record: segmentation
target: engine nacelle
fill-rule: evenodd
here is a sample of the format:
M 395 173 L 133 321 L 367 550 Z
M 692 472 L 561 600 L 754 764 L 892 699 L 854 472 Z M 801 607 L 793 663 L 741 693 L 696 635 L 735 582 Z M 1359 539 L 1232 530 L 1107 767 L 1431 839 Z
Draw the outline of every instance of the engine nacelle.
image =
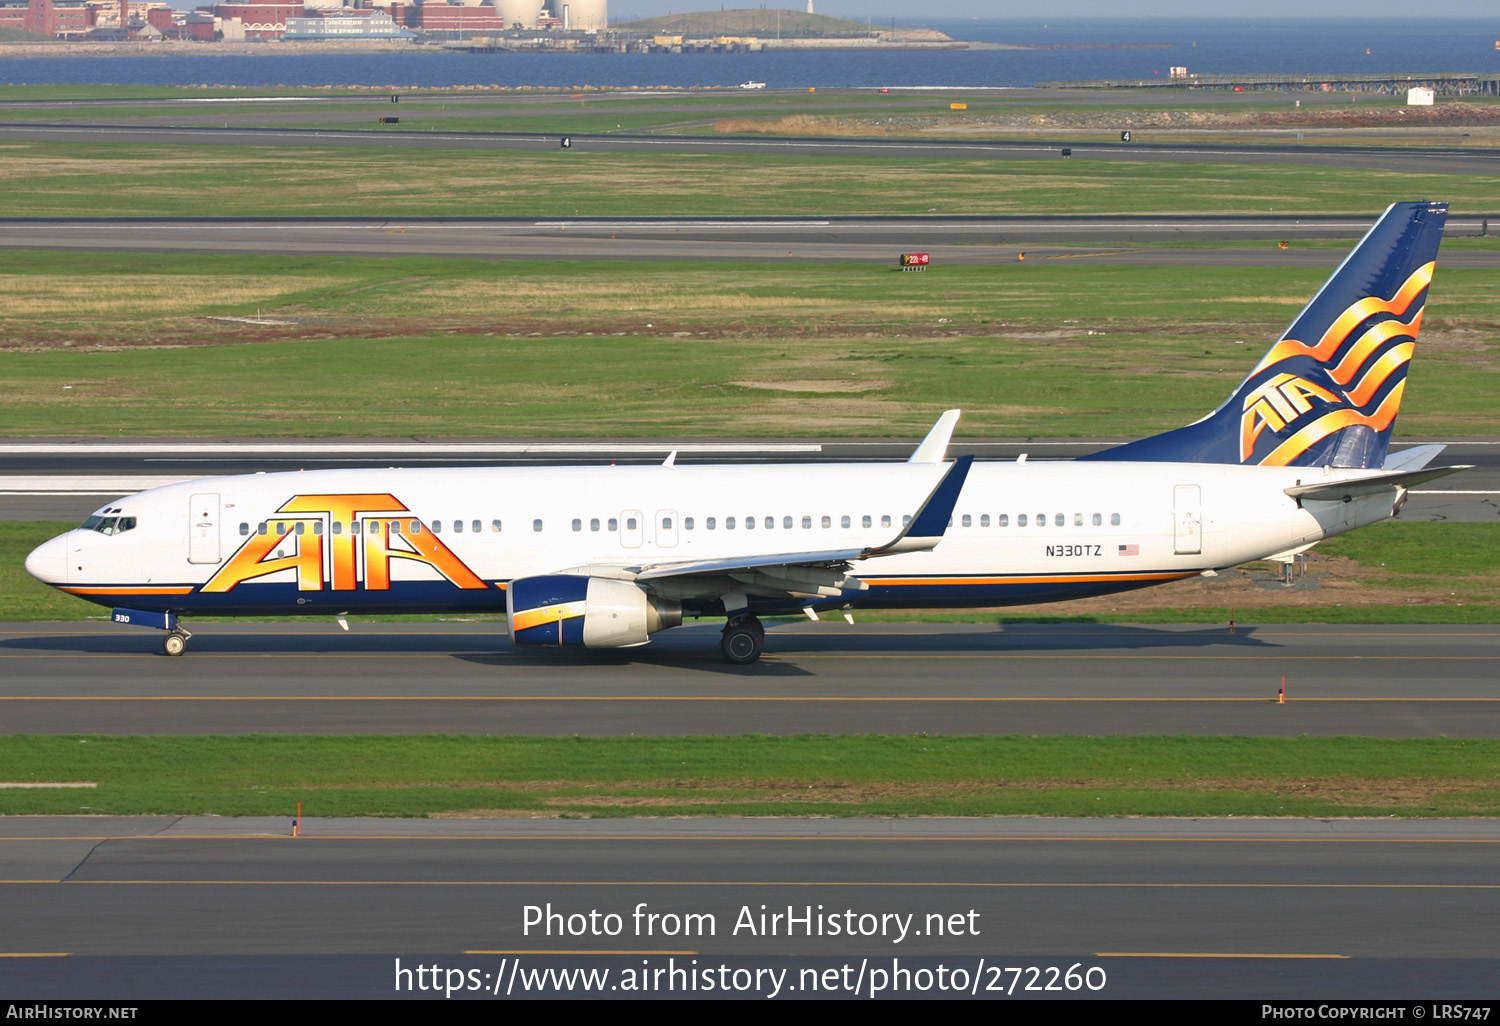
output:
M 560 647 L 618 648 L 646 644 L 651 633 L 682 623 L 681 603 L 655 599 L 631 581 L 566 574 L 522 578 L 510 582 L 507 591 L 507 616 L 510 638 L 514 644 Z

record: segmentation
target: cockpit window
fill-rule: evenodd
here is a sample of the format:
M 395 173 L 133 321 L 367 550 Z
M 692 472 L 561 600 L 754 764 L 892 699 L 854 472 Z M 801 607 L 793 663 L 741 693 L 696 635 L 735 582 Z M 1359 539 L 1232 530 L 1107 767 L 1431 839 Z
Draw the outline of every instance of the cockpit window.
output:
M 107 536 L 121 533 L 134 529 L 137 525 L 137 517 L 118 517 L 114 516 L 104 517 L 95 515 L 90 517 L 81 525 L 80 529 L 94 531 Z

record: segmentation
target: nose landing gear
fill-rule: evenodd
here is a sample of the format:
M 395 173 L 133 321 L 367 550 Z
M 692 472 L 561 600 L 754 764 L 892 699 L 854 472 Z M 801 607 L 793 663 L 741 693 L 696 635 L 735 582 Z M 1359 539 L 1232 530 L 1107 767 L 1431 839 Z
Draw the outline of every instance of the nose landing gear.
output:
M 177 627 L 167 634 L 163 641 L 163 654 L 170 656 L 181 656 L 185 651 L 191 634 L 181 627 Z

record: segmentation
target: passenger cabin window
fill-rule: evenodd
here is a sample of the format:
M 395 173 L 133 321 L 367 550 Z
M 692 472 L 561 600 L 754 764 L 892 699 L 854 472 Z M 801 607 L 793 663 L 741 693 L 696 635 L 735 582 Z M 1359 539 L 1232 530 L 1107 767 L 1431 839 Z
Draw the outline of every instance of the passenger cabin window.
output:
M 670 517 L 663 517 L 661 521 L 661 529 L 664 531 L 670 531 L 672 528 L 673 522 Z
M 694 517 L 685 517 L 683 524 L 685 530 L 690 531 L 694 530 L 695 526 Z
M 596 518 L 590 519 L 590 528 L 591 532 L 599 532 L 601 529 L 601 521 Z
M 861 526 L 864 528 L 871 528 L 873 525 L 873 518 L 869 515 L 863 515 L 861 519 Z
M 239 532 L 241 536 L 248 536 L 250 532 L 249 524 L 242 522 L 239 526 Z M 336 523 L 334 527 L 338 527 Z
M 452 526 L 454 533 L 462 533 L 464 529 L 464 522 L 461 520 L 454 520 Z
M 802 518 L 801 525 L 803 529 L 811 529 L 812 525 L 812 518 L 809 516 L 803 516 Z
M 888 528 L 892 526 L 891 518 L 890 515 L 882 515 L 881 520 L 881 528 Z
M 608 531 L 612 533 L 616 532 L 618 529 L 618 518 L 608 518 Z
M 997 525 L 1000 527 L 1005 527 L 1009 526 L 1009 514 L 1000 514 L 997 518 Z M 1022 521 L 1022 526 L 1024 526 L 1024 521 Z
M 726 518 L 725 526 L 727 530 L 734 530 L 736 527 L 736 518 L 731 516 Z
M 571 530 L 576 533 L 582 531 L 582 520 L 576 518 L 571 521 Z
M 711 531 L 716 530 L 717 525 L 717 521 L 715 517 L 708 517 L 706 520 L 706 529 Z
M 442 533 L 442 520 L 434 520 L 430 526 L 432 533 L 437 534 Z
M 1028 526 L 1028 518 L 1026 514 L 1019 514 L 1017 518 L 1017 526 L 1022 527 Z
M 497 519 L 492 521 L 492 533 L 500 533 L 502 530 L 502 521 Z
M 829 529 L 832 525 L 831 517 L 826 515 L 821 517 L 821 527 L 824 529 Z
M 1091 522 L 1094 527 L 1102 526 L 1102 517 L 1100 513 L 1094 513 Z
M 980 518 L 980 526 L 987 529 L 990 525 L 990 514 L 982 514 Z
M 482 521 L 476 519 L 471 522 L 472 533 L 481 533 L 482 529 Z M 496 530 L 498 530 L 498 522 L 496 522 Z
M 1065 514 L 1059 513 L 1055 515 L 1054 524 L 1059 527 L 1065 526 L 1066 520 Z
M 745 528 L 752 531 L 755 527 L 755 519 L 752 515 L 745 518 Z
M 972 526 L 972 519 L 970 514 L 963 514 L 961 520 L 961 526 L 967 528 Z
M 358 521 L 353 521 L 350 525 L 350 535 L 360 535 L 362 532 L 362 523 Z
M 534 519 L 533 524 L 533 531 L 538 533 L 542 531 L 543 527 L 543 521 L 540 519 Z
M 791 529 L 793 526 L 793 518 L 790 516 L 784 516 L 782 525 L 783 529 Z
M 331 525 L 331 533 L 336 536 L 342 535 L 343 531 L 343 523 L 340 521 L 334 520 Z
M 1110 522 L 1112 526 L 1119 526 L 1121 523 L 1121 519 L 1120 514 L 1114 512 L 1111 516 Z
M 840 524 L 841 528 L 847 529 L 852 526 L 852 521 L 850 515 L 842 515 L 840 519 Z
M 626 529 L 630 531 L 635 531 L 638 527 L 638 522 L 636 517 L 629 517 L 626 521 Z

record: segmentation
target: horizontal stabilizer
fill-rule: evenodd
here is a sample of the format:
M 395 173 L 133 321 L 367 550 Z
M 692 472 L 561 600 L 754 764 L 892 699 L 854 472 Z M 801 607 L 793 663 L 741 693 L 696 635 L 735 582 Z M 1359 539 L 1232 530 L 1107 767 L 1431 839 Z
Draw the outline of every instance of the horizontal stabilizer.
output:
M 1423 468 L 1440 454 L 1446 446 L 1439 444 L 1429 444 L 1402 450 L 1388 455 L 1381 469 L 1390 472 L 1406 470 L 1417 470 Z
M 1331 501 L 1345 502 L 1360 497 L 1374 494 L 1393 487 L 1407 487 L 1463 470 L 1472 469 L 1471 464 L 1450 466 L 1380 474 L 1372 476 L 1298 486 L 1285 489 L 1286 494 L 1298 500 Z

